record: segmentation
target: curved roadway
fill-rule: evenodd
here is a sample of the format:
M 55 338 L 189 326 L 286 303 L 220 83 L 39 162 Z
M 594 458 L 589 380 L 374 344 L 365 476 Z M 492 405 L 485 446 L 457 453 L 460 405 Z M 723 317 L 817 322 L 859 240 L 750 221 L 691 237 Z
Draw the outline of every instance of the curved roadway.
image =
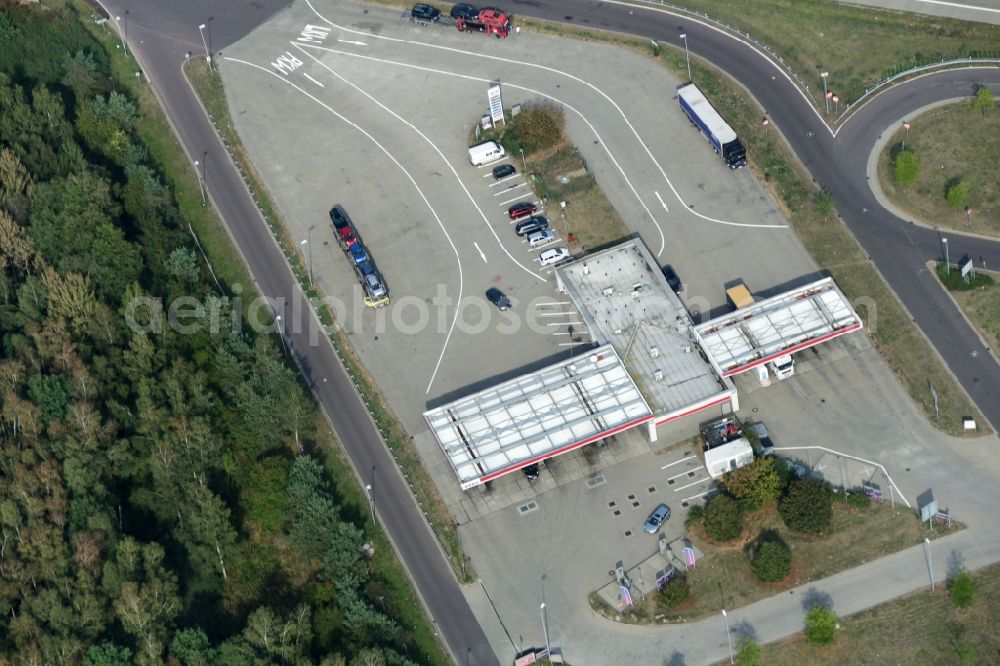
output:
M 995 430 L 1000 430 L 1000 364 L 926 268 L 926 261 L 943 257 L 940 232 L 906 222 L 878 204 L 867 181 L 866 169 L 869 154 L 879 134 L 896 125 L 913 110 L 936 101 L 971 96 L 977 84 L 987 85 L 1000 95 L 1000 67 L 943 71 L 887 90 L 865 105 L 838 131 L 836 137 L 784 72 L 747 44 L 714 27 L 658 9 L 578 0 L 511 0 L 515 14 L 591 27 L 597 27 L 670 43 L 681 49 L 680 28 L 686 33 L 688 48 L 729 74 L 752 93 L 817 182 L 832 194 L 839 214 L 919 326 Z M 950 256 L 955 261 L 964 254 L 985 259 L 988 266 L 1000 266 L 1000 243 L 949 231 Z
M 189 156 L 202 156 L 208 166 L 207 185 L 213 201 L 263 294 L 292 303 L 285 318 L 291 325 L 287 338 L 306 377 L 340 437 L 356 470 L 378 469 L 376 479 L 378 513 L 456 661 L 472 664 L 498 663 L 406 486 L 329 345 L 312 343 L 308 332 L 316 325 L 282 256 L 179 68 L 186 52 L 202 53 L 198 24 L 211 24 L 213 51 L 239 40 L 287 4 L 273 0 L 233 3 L 226 0 L 180 0 L 132 4 L 124 0 L 104 0 L 112 16 L 129 10 L 129 42 Z M 914 109 L 936 100 L 971 95 L 973 84 L 986 84 L 1000 92 L 1000 69 L 971 70 L 930 75 L 883 93 L 866 106 L 834 137 L 809 104 L 777 68 L 742 42 L 690 19 L 642 8 L 576 0 L 512 1 L 513 11 L 528 16 L 605 28 L 680 45 L 677 28 L 683 25 L 691 50 L 729 73 L 752 92 L 817 181 L 833 194 L 839 213 L 988 419 L 1000 427 L 1000 367 L 989 356 L 978 337 L 924 268 L 924 261 L 940 256 L 938 232 L 909 224 L 881 208 L 866 182 L 866 162 L 877 135 Z M 953 257 L 967 252 L 1000 267 L 1000 243 L 950 234 Z

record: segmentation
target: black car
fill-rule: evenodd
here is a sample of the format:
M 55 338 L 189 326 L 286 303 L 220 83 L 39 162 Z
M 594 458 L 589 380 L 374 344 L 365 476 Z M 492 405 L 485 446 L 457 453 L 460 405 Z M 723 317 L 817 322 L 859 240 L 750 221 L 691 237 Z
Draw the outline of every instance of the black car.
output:
M 335 229 L 341 230 L 348 225 L 348 219 L 345 213 L 340 206 L 334 206 L 329 213 L 332 222 Z
M 543 216 L 533 216 L 518 223 L 515 228 L 515 231 L 518 236 L 524 236 L 528 234 L 543 230 L 549 228 L 549 221 Z
M 440 10 L 428 5 L 421 3 L 416 3 L 411 10 L 411 21 L 415 20 L 427 22 L 437 22 L 439 19 L 441 14 Z
M 492 176 L 497 180 L 508 177 L 516 173 L 516 167 L 511 164 L 505 164 L 492 168 Z
M 455 4 L 450 12 L 450 16 L 456 20 L 460 18 L 464 20 L 470 20 L 478 18 L 480 10 L 475 6 L 468 4 Z
M 487 290 L 486 295 L 487 299 L 501 311 L 505 311 L 511 308 L 512 304 L 509 298 L 500 290 L 494 287 Z
M 522 468 L 523 473 L 528 480 L 534 480 L 538 478 L 539 474 L 539 463 L 532 463 Z
M 684 285 L 674 270 L 671 265 L 665 265 L 662 270 L 664 276 L 670 287 L 675 293 L 679 294 L 684 291 Z

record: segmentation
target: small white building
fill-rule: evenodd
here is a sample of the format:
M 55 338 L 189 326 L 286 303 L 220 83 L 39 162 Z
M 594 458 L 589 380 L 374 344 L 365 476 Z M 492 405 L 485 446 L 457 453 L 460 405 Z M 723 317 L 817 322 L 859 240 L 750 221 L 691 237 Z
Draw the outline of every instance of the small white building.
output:
M 709 449 L 705 453 L 705 464 L 711 479 L 717 479 L 727 473 L 752 462 L 754 455 L 750 442 L 744 438 L 740 438 L 731 442 Z

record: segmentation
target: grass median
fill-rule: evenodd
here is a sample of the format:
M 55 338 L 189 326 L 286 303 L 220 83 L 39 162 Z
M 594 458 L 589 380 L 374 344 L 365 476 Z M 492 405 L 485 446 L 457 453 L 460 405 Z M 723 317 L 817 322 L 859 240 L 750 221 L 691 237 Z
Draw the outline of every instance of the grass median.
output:
M 801 634 L 776 643 L 761 647 L 761 663 L 771 666 L 799 666 L 803 664 L 836 664 L 846 666 L 869 664 L 995 664 L 1000 650 L 1000 635 L 995 628 L 996 618 L 1000 610 L 1000 565 L 992 565 L 972 574 L 976 589 L 973 602 L 968 608 L 958 608 L 951 602 L 947 584 L 940 581 L 934 592 L 922 591 L 839 620 L 840 628 L 834 644 L 823 647 L 810 645 Z
M 1000 103 L 984 114 L 972 108 L 968 100 L 935 108 L 917 117 L 908 119 L 910 130 L 898 126 L 879 156 L 878 179 L 882 191 L 891 203 L 913 219 L 940 227 L 1000 237 L 1000 180 L 993 160 L 1000 150 Z M 905 185 L 899 183 L 893 174 L 893 158 L 904 148 L 915 155 L 918 161 L 917 175 L 913 183 Z M 956 186 L 964 190 L 964 202 L 959 195 L 950 206 L 948 199 L 949 189 Z M 966 214 L 966 207 L 972 208 L 971 213 Z

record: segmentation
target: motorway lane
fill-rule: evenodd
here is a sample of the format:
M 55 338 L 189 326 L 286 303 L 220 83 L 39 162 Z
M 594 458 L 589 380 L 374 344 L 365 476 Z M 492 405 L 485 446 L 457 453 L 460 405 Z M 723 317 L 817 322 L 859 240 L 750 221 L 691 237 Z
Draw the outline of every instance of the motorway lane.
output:
M 513 0 L 512 7 L 517 14 L 587 26 L 595 26 L 668 42 L 684 47 L 677 35 L 683 28 L 691 51 L 716 65 L 745 86 L 762 106 L 816 181 L 833 195 L 838 212 L 898 296 L 994 428 L 1000 430 L 1000 366 L 992 359 L 979 337 L 924 267 L 925 262 L 942 256 L 938 232 L 908 224 L 880 206 L 867 184 L 865 166 L 875 137 L 909 111 L 940 99 L 970 95 L 975 84 L 985 84 L 1000 92 L 1000 68 L 987 68 L 941 72 L 897 87 L 872 99 L 836 138 L 794 84 L 778 68 L 751 47 L 714 28 L 664 12 L 592 1 L 558 0 Z M 1000 243 L 947 232 L 954 260 L 965 252 L 986 258 L 988 265 L 1000 266 Z
M 458 585 L 450 567 L 364 407 L 309 308 L 269 230 L 181 72 L 181 64 L 192 43 L 200 43 L 197 25 L 214 15 L 213 49 L 218 49 L 244 36 L 285 4 L 259 1 L 241 8 L 225 1 L 202 2 L 126 4 L 125 0 L 109 0 L 104 4 L 112 15 L 130 10 L 129 42 L 191 159 L 206 159 L 208 192 L 254 277 L 258 291 L 275 302 L 286 304 L 284 319 L 289 330 L 285 336 L 305 376 L 345 448 L 362 483 L 366 483 L 373 469 L 377 513 L 454 658 L 468 664 L 499 664 L 496 657 Z

